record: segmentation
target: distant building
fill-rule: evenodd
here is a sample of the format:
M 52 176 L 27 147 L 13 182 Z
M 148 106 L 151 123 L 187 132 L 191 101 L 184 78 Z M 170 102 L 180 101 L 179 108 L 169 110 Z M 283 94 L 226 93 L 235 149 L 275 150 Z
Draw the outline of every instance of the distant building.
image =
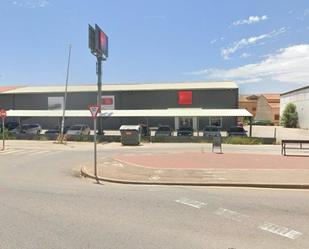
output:
M 279 125 L 280 121 L 280 94 L 261 94 L 257 102 L 257 107 L 256 111 L 255 120 L 268 120 L 272 122 L 276 125 Z
M 240 95 L 239 98 L 239 108 L 241 109 L 245 109 L 250 112 L 253 116 L 254 117 L 255 117 L 257 108 L 257 103 L 259 96 L 257 95 Z
M 281 94 L 280 99 L 280 111 L 281 115 L 285 108 L 288 103 L 292 103 L 296 105 L 299 119 L 299 127 L 303 129 L 309 129 L 309 84 L 308 86 L 291 91 Z
M 101 106 L 102 110 L 115 110 L 119 115 L 116 117 L 99 118 L 104 129 L 118 129 L 123 124 L 147 124 L 151 127 L 155 127 L 161 125 L 169 125 L 175 129 L 177 129 L 182 126 L 190 126 L 195 130 L 202 129 L 206 126 L 217 126 L 224 130 L 236 124 L 237 116 L 234 112 L 238 110 L 238 86 L 233 82 L 187 82 L 185 83 L 165 83 L 143 84 L 104 84 L 102 87 L 102 93 Z M 57 111 L 62 110 L 64 101 L 64 86 L 33 86 L 31 87 L 7 88 L 0 92 L 0 108 L 18 111 L 22 114 L 26 111 Z M 85 85 L 83 86 L 69 86 L 66 108 L 69 111 L 81 111 L 85 110 L 90 115 L 88 108 L 89 105 L 97 102 L 97 85 Z M 61 120 L 58 116 L 35 116 L 33 112 L 25 116 L 14 116 L 24 123 L 40 123 L 43 128 L 52 128 L 60 124 Z M 88 117 L 75 116 L 66 118 L 66 125 L 79 124 L 87 124 L 92 127 L 93 121 Z M 145 117 L 129 113 L 130 110 L 143 110 L 149 114 Z M 161 110 L 169 110 L 173 115 L 168 116 L 156 114 L 152 117 L 150 113 L 159 112 Z M 199 116 L 199 113 L 206 110 L 212 110 L 213 114 Z M 182 115 L 176 113 L 176 109 L 182 109 Z M 125 114 L 120 115 L 120 110 L 124 110 Z M 197 113 L 194 117 L 193 112 Z

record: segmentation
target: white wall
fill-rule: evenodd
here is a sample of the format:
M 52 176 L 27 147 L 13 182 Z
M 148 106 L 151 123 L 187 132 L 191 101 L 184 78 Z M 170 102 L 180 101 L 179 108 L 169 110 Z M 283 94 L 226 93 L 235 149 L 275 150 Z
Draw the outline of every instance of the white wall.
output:
M 294 92 L 281 96 L 280 107 L 280 116 L 281 116 L 287 104 L 291 102 L 295 104 L 296 105 L 299 119 L 299 124 L 300 128 L 307 129 L 309 129 L 309 88 L 301 90 Z

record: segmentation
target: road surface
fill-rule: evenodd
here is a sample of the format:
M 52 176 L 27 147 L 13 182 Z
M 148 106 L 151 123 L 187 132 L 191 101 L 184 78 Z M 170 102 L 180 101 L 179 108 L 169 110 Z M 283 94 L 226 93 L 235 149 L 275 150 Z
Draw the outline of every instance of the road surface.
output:
M 79 249 L 125 248 L 140 249 L 156 248 L 199 249 L 249 249 L 275 248 L 286 249 L 300 249 L 309 248 L 309 191 L 299 190 L 191 187 L 171 186 L 145 186 L 113 184 L 107 183 L 97 184 L 90 180 L 79 177 L 80 166 L 92 159 L 92 144 L 86 144 L 62 146 L 36 142 L 26 146 L 21 143 L 11 145 L 7 151 L 0 153 L 0 249 L 66 248 Z M 119 153 L 119 147 L 106 149 L 99 145 L 99 157 Z M 139 154 L 149 152 L 146 148 L 138 151 Z M 132 151 L 132 149 L 121 148 L 122 151 Z

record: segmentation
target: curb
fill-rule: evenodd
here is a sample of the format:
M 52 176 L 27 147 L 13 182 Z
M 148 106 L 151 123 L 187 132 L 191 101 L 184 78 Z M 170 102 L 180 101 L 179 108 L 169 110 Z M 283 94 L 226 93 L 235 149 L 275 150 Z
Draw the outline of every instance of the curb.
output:
M 267 188 L 290 189 L 309 189 L 309 184 L 275 184 L 253 183 L 215 183 L 217 182 L 212 183 L 208 183 L 186 182 L 161 182 L 139 181 L 134 181 L 110 178 L 103 177 L 99 176 L 97 178 L 93 175 L 87 172 L 87 169 L 83 166 L 80 171 L 81 176 L 86 177 L 97 180 L 114 183 L 120 184 L 143 185 L 151 185 L 174 186 L 197 186 L 220 187 L 238 187 L 261 188 Z

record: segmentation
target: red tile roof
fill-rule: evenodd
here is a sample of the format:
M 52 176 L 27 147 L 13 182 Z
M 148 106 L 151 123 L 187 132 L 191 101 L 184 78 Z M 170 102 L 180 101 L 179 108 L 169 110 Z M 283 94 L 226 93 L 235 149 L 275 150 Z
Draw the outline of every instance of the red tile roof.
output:
M 0 93 L 3 92 L 4 92 L 18 88 L 19 87 L 13 86 L 0 86 Z

